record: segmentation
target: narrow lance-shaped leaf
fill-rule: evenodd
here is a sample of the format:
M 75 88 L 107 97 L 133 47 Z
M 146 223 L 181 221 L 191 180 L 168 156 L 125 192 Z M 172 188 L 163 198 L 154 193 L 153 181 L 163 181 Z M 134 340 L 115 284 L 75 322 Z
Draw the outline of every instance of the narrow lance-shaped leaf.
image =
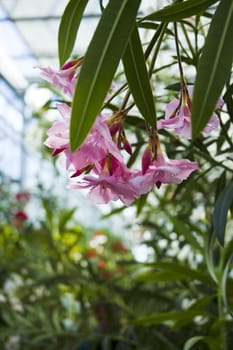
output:
M 214 286 L 212 279 L 204 272 L 195 270 L 188 267 L 179 263 L 161 262 L 157 262 L 150 265 L 154 268 L 141 273 L 137 276 L 137 280 L 147 282 L 163 281 L 164 280 L 170 281 L 177 280 L 175 281 L 184 280 L 196 280 L 201 281 L 207 284 Z
M 185 309 L 187 310 L 177 311 L 173 311 L 157 313 L 152 314 L 140 317 L 131 323 L 144 326 L 149 325 L 162 324 L 170 321 L 177 322 L 181 321 L 187 324 L 190 322 L 192 322 L 194 317 L 199 316 L 207 316 L 207 314 L 205 311 L 199 310 Z
M 204 245 L 205 249 L 205 260 L 208 271 L 214 282 L 218 284 L 218 279 L 216 275 L 214 261 L 214 250 L 215 238 L 216 238 L 212 228 L 212 226 L 207 237 Z
M 220 194 L 216 202 L 213 214 L 213 225 L 214 231 L 216 234 L 217 238 L 221 245 L 224 245 L 225 231 L 227 220 L 227 214 L 233 202 L 233 182 L 229 183 Z
M 145 59 L 139 35 L 138 30 L 136 24 L 129 41 L 127 47 L 123 56 L 123 61 L 126 77 L 132 94 L 135 102 L 139 110 L 146 121 L 155 129 L 156 127 L 156 118 L 155 105 L 151 87 L 149 77 L 146 66 Z
M 218 1 L 218 0 L 188 0 L 184 2 L 176 2 L 157 11 L 152 13 L 144 18 L 149 20 L 156 21 L 178 21 L 191 16 L 194 15 L 202 13 L 204 11 L 212 5 Z
M 202 342 L 206 344 L 210 350 L 218 350 L 219 348 L 219 343 L 215 341 L 217 340 L 215 339 L 210 337 L 204 336 L 195 336 L 191 338 L 190 338 L 186 341 L 184 345 L 183 350 L 189 350 L 193 348 L 194 350 L 193 346 L 197 344 L 198 342 Z
M 223 303 L 226 309 L 230 311 L 228 302 L 227 291 L 227 281 L 229 274 L 231 265 L 232 265 L 233 258 L 233 254 L 232 253 L 228 260 L 225 267 L 222 275 L 221 286 L 222 295 Z M 232 316 L 232 311 L 231 314 Z
M 202 336 L 195 336 L 191 338 L 190 338 L 186 341 L 184 345 L 183 350 L 190 350 L 193 346 L 194 345 L 199 342 L 203 340 L 205 338 Z
M 71 116 L 70 139 L 71 150 L 73 151 L 82 144 L 93 124 L 97 116 L 100 111 L 120 60 L 123 54 L 134 26 L 135 20 L 140 3 L 140 0 L 110 0 L 104 11 L 96 30 L 87 50 L 77 83 L 73 99 Z
M 202 55 L 199 62 L 193 96 L 192 115 L 192 132 L 194 138 L 202 131 L 210 118 L 215 108 L 218 99 L 231 71 L 233 56 L 232 34 L 233 32 L 233 0 L 223 0 L 220 3 L 213 17 L 206 40 Z
M 81 21 L 84 10 L 89 0 L 70 0 L 66 7 L 60 22 L 58 36 L 58 48 L 60 65 L 62 66 L 65 62 L 70 56 L 72 52 L 75 42 L 77 34 L 78 29 Z

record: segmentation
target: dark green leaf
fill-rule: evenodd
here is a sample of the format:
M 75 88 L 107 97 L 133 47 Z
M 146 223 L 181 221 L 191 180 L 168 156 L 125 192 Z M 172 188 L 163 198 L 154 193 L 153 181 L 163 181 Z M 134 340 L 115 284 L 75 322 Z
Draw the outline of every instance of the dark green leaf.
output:
M 206 237 L 205 248 L 205 259 L 208 271 L 210 275 L 215 283 L 218 283 L 218 280 L 216 276 L 215 270 L 214 259 L 213 257 L 215 246 L 214 247 L 215 241 L 215 236 L 212 229 L 209 232 L 208 237 Z
M 170 222 L 173 224 L 174 230 L 178 235 L 183 236 L 184 236 L 187 242 L 189 242 L 190 245 L 191 243 L 192 249 L 202 252 L 202 247 L 196 236 L 192 234 L 192 228 L 187 224 L 191 224 L 185 222 L 176 215 L 172 215 L 171 213 L 167 212 L 166 215 Z
M 140 274 L 137 279 L 137 280 L 145 282 L 156 282 L 163 281 L 167 282 L 172 281 L 192 280 L 201 281 L 206 284 L 207 283 L 211 285 L 213 284 L 212 281 L 206 273 L 201 271 L 194 270 L 180 263 L 171 262 L 159 262 L 152 265 L 157 270 L 150 270 Z
M 140 4 L 140 0 L 117 0 L 119 1 L 111 0 L 110 1 L 104 11 L 93 37 L 86 53 L 77 83 L 73 99 L 71 118 L 70 140 L 71 150 L 73 151 L 82 144 L 91 128 L 97 116 L 100 111 L 120 60 L 123 54 L 134 26 L 138 8 Z
M 185 342 L 183 350 L 188 350 L 192 349 L 193 346 L 199 342 L 204 342 L 207 346 L 208 344 L 208 349 L 213 350 L 218 350 L 219 348 L 219 344 L 216 340 L 216 339 L 204 336 L 195 336 L 189 339 Z
M 146 121 L 154 128 L 156 128 L 156 118 L 155 105 L 151 87 L 149 77 L 146 66 L 145 59 L 139 35 L 136 25 L 132 33 L 124 54 L 123 57 L 123 62 L 126 76 L 129 86 L 135 102 L 140 112 Z
M 58 227 L 59 225 L 59 230 L 60 232 L 64 230 L 66 225 L 68 222 L 73 216 L 76 210 L 76 208 L 71 208 L 73 209 L 69 209 L 67 210 L 65 209 L 60 212 L 59 217 L 59 222 Z
M 215 108 L 218 99 L 231 70 L 233 57 L 232 32 L 233 34 L 233 4 L 232 0 L 225 0 L 220 2 L 212 21 L 206 40 L 201 58 L 198 65 L 197 75 L 194 89 L 192 111 L 192 132 L 194 138 L 203 130 Z
M 146 203 L 148 197 L 148 193 L 142 195 L 137 199 L 136 204 L 137 209 L 136 216 L 139 216 L 142 211 L 143 207 L 147 204 Z
M 216 235 L 219 242 L 222 246 L 224 245 L 225 231 L 227 220 L 227 214 L 232 204 L 233 200 L 233 182 L 230 182 L 224 189 L 220 194 L 216 202 L 213 214 L 213 227 Z
M 196 310 L 185 309 L 187 310 L 176 311 L 172 311 L 160 313 L 157 313 L 146 316 L 141 317 L 134 321 L 133 323 L 137 325 L 141 325 L 143 326 L 150 325 L 167 323 L 170 324 L 170 323 L 174 324 L 175 322 L 182 321 L 187 324 L 187 323 L 192 322 L 194 317 L 199 316 L 206 316 L 207 314 L 206 312 L 199 310 L 200 311 Z
M 145 17 L 144 19 L 147 19 L 155 21 L 178 21 L 182 19 L 187 18 L 193 15 L 199 14 L 206 10 L 209 7 L 218 1 L 218 0 L 188 0 L 184 2 L 176 2 L 168 6 Z
M 76 38 L 78 29 L 81 21 L 84 10 L 89 0 L 70 0 L 66 7 L 60 22 L 59 28 L 58 39 L 58 43 L 59 59 L 61 67 L 70 56 L 72 52 Z
M 195 336 L 189 339 L 185 342 L 183 350 L 190 350 L 192 347 L 194 345 L 200 341 L 203 340 L 204 337 L 202 336 Z
M 114 215 L 121 213 L 121 212 L 127 207 L 123 206 L 112 210 L 108 213 L 101 216 L 101 219 L 106 219 Z
M 233 255 L 232 253 L 228 260 L 225 266 L 222 276 L 221 284 L 222 296 L 223 302 L 226 309 L 227 311 L 229 308 L 227 293 L 227 280 L 229 276 L 230 268 L 231 265 L 233 260 Z

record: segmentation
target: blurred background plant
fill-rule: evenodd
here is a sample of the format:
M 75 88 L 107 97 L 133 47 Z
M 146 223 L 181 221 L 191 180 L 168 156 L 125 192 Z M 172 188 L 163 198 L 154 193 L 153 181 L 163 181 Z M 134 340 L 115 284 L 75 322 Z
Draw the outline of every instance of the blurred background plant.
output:
M 144 206 L 136 223 L 113 234 L 110 229 L 93 229 L 79 224 L 75 218 L 75 209 L 63 206 L 59 198 L 40 187 L 35 193 L 17 192 L 7 183 L 1 184 L 1 194 L 6 190 L 7 195 L 1 204 L 0 251 L 1 266 L 0 281 L 0 344 L 3 349 L 62 349 L 82 350 L 87 349 L 155 349 L 182 349 L 186 342 L 185 349 L 219 349 L 220 342 L 224 341 L 224 349 L 230 349 L 233 337 L 231 311 L 233 299 L 232 291 L 231 258 L 232 249 L 231 228 L 232 223 L 229 219 L 225 248 L 220 247 L 211 229 L 210 217 L 215 198 L 211 195 L 213 186 L 220 187 L 220 178 L 207 183 L 204 173 L 196 179 L 188 182 L 185 186 L 168 186 L 160 198 L 157 191 L 151 194 Z M 41 213 L 38 220 L 31 220 L 31 211 L 30 202 L 37 202 L 37 208 Z M 143 254 L 137 249 L 144 247 Z M 16 215 L 20 210 L 25 215 Z

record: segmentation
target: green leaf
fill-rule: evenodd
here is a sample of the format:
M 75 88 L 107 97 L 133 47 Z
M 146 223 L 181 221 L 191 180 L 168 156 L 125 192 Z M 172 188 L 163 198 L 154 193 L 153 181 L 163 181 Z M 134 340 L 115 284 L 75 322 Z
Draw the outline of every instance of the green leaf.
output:
M 206 316 L 207 314 L 206 312 L 199 310 L 193 310 L 187 309 L 185 310 L 177 311 L 173 311 L 158 313 L 153 314 L 146 316 L 141 317 L 137 319 L 133 322 L 133 324 L 140 325 L 145 325 L 165 324 L 163 323 L 172 324 L 172 326 L 175 322 L 179 322 L 182 321 L 184 325 L 186 323 L 192 322 L 194 317 L 199 316 Z
M 233 255 L 232 253 L 228 260 L 225 266 L 222 276 L 221 285 L 222 297 L 223 303 L 227 311 L 229 308 L 229 307 L 227 295 L 227 280 L 229 275 L 230 269 L 231 264 L 232 264 L 233 259 Z
M 222 0 L 219 5 L 212 20 L 201 57 L 198 66 L 197 74 L 194 89 L 192 111 L 192 131 L 193 137 L 196 137 L 203 129 L 212 115 L 219 97 L 226 81 L 231 71 L 233 56 L 232 34 L 233 32 L 233 0 Z
M 180 263 L 171 262 L 157 262 L 152 264 L 153 268 L 157 269 L 157 271 L 151 270 L 141 273 L 137 278 L 138 281 L 149 282 L 156 282 L 162 281 L 169 282 L 173 281 L 194 280 L 200 281 L 206 284 L 213 285 L 212 281 L 206 273 L 199 270 L 194 270 Z
M 218 0 L 188 0 L 184 2 L 176 2 L 157 11 L 143 18 L 143 20 L 145 19 L 155 21 L 178 21 L 189 17 L 193 15 L 199 14 L 206 10 L 209 7 L 218 1 Z
M 62 66 L 65 62 L 70 56 L 72 52 L 75 42 L 77 34 L 78 29 L 81 21 L 84 10 L 89 0 L 70 0 L 66 7 L 60 22 L 58 36 L 58 48 L 60 65 Z
M 218 350 L 219 348 L 219 344 L 217 340 L 216 342 L 216 339 L 210 337 L 204 336 L 195 336 L 191 338 L 190 338 L 186 341 L 184 345 L 183 350 L 189 350 L 196 344 L 201 341 L 207 345 L 208 345 L 208 349 L 213 350 Z
M 213 225 L 214 231 L 219 242 L 222 246 L 224 245 L 225 231 L 227 220 L 227 214 L 232 204 L 233 200 L 233 182 L 230 182 L 224 189 L 220 194 L 217 199 L 213 213 Z
M 148 73 L 147 71 L 145 59 L 139 35 L 136 25 L 132 33 L 127 46 L 125 52 L 123 56 L 123 61 L 126 77 L 132 94 L 135 102 L 140 112 L 146 121 L 154 128 L 156 128 L 156 118 L 155 105 L 151 87 Z
M 202 247 L 196 236 L 195 236 L 190 232 L 192 232 L 192 228 L 188 226 L 191 224 L 187 222 L 188 223 L 185 222 L 176 215 L 174 215 L 168 212 L 166 212 L 166 215 L 170 222 L 173 224 L 174 230 L 178 235 L 184 236 L 186 240 L 192 247 L 192 249 L 202 252 Z
M 85 139 L 102 107 L 103 103 L 120 60 L 124 52 L 135 23 L 137 13 L 141 0 L 132 0 L 110 0 L 104 11 L 87 51 L 79 76 L 74 94 L 72 106 L 70 134 L 70 143 L 72 152 L 79 147 Z
M 204 337 L 202 336 L 195 336 L 189 339 L 185 342 L 183 350 L 190 350 L 193 346 L 194 345 L 200 341 L 203 341 Z
M 215 250 L 215 236 L 213 232 L 213 231 L 212 227 L 209 232 L 208 237 L 206 237 L 205 248 L 205 260 L 207 267 L 208 271 L 214 282 L 218 284 L 218 280 L 215 272 L 215 268 L 213 255 Z
M 59 224 L 58 222 L 59 231 L 62 232 L 65 228 L 66 225 L 73 216 L 76 210 L 76 208 L 71 208 L 73 209 L 63 209 L 59 214 Z
M 143 208 L 146 204 L 148 196 L 148 193 L 144 194 L 143 194 L 137 199 L 136 204 L 137 211 L 136 212 L 136 216 L 138 217 L 142 211 Z

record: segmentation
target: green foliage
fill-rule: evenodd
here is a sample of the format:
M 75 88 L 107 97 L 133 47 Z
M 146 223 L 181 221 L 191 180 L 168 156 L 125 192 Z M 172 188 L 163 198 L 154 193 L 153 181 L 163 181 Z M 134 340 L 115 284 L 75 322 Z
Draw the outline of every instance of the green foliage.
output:
M 48 193 L 39 192 L 37 198 L 45 215 L 35 222 L 30 221 L 30 209 L 25 207 L 29 220 L 16 225 L 11 219 L 0 225 L 0 257 L 1 261 L 0 300 L 1 317 L 0 322 L 0 342 L 2 349 L 13 341 L 18 342 L 18 350 L 37 350 L 44 348 L 63 350 L 69 349 L 76 350 L 85 344 L 91 348 L 104 348 L 107 342 L 109 349 L 114 350 L 116 346 L 128 350 L 148 348 L 152 350 L 155 343 L 162 349 L 191 349 L 198 345 L 198 349 L 217 349 L 216 344 L 225 343 L 223 349 L 230 349 L 233 340 L 231 312 L 233 304 L 233 281 L 230 275 L 232 263 L 232 241 L 226 240 L 224 248 L 220 247 L 213 234 L 209 252 L 212 256 L 212 267 L 215 278 L 208 274 L 205 258 L 205 237 L 209 224 L 207 218 L 211 213 L 209 209 L 214 203 L 214 192 L 207 198 L 205 192 L 198 192 L 202 185 L 210 193 L 210 187 L 203 174 L 201 179 L 190 182 L 191 190 L 181 186 L 177 192 L 172 185 L 160 196 L 156 192 L 148 197 L 147 201 L 141 209 L 139 231 L 143 238 L 139 243 L 146 245 L 150 252 L 150 258 L 145 262 L 138 262 L 126 243 L 106 230 L 95 230 L 81 226 L 76 222 L 74 209 L 63 208 L 57 198 Z M 206 197 L 205 210 L 201 212 L 204 217 L 197 222 L 191 212 L 199 207 L 200 196 Z M 151 205 L 156 197 L 161 202 L 155 206 Z M 16 198 L 8 187 L 9 198 Z M 14 200 L 12 199 L 8 203 L 12 208 Z M 8 212 L 7 201 L 4 212 Z
M 233 4 L 231 0 L 226 1 L 221 1 L 213 17 L 206 40 L 202 55 L 199 62 L 194 92 L 192 112 L 192 129 L 193 137 L 196 137 L 207 123 L 208 122 L 223 88 L 231 73 L 233 58 L 233 49 L 231 44 L 233 28 Z
M 102 107 L 103 103 L 120 60 L 126 47 L 131 33 L 133 29 L 138 8 L 140 4 L 140 0 L 131 1 L 129 0 L 121 0 L 117 1 L 111 0 L 105 9 L 93 37 L 86 53 L 75 91 L 72 103 L 72 108 L 70 132 L 70 144 L 73 151 L 84 141 Z
M 228 210 L 231 208 L 233 200 L 233 183 L 231 182 L 225 187 L 218 197 L 214 208 L 213 215 L 213 227 L 217 237 L 221 245 L 224 245 L 224 239 L 227 220 L 227 219 Z
M 58 43 L 59 49 L 58 47 L 60 65 L 62 66 L 71 55 L 73 49 L 77 34 L 78 30 L 82 17 L 83 13 L 88 2 L 88 0 L 70 0 L 67 6 L 61 19 L 59 27 L 58 39 Z
M 172 4 L 162 9 L 152 13 L 151 14 L 146 16 L 145 19 L 148 19 L 154 21 L 178 21 L 191 16 L 198 14 L 200 14 L 205 10 L 218 1 L 219 0 L 198 0 L 194 1 L 192 0 L 188 0 L 184 2 L 175 2 Z
M 132 94 L 139 110 L 142 115 L 147 122 L 152 126 L 152 128 L 156 129 L 156 119 L 155 104 L 151 88 L 143 51 L 137 27 L 136 26 L 132 33 L 127 46 L 125 52 L 123 56 L 123 65 L 124 63 L 126 77 L 129 85 L 130 91 Z
M 37 209 L 44 209 L 44 218 L 34 223 L 29 221 L 15 225 L 14 221 L 7 225 L 0 224 L 0 258 L 1 262 L 0 287 L 0 307 L 1 311 L 0 324 L 0 346 L 11 349 L 11 343 L 16 342 L 17 349 L 28 350 L 45 348 L 54 349 L 78 349 L 88 338 L 95 347 L 102 339 L 101 330 L 111 335 L 114 330 L 119 328 L 119 319 L 122 313 L 121 308 L 126 307 L 118 294 L 118 289 L 127 291 L 129 284 L 125 275 L 127 268 L 126 262 L 132 260 L 132 254 L 122 240 L 113 236 L 106 230 L 96 230 L 80 226 L 73 217 L 74 209 L 65 209 L 59 206 L 58 199 L 43 192 L 39 192 L 36 199 L 43 206 Z M 127 341 L 127 337 L 122 336 L 122 342 Z M 106 323 L 109 318 L 112 323 Z M 94 329 L 99 329 L 100 334 Z

